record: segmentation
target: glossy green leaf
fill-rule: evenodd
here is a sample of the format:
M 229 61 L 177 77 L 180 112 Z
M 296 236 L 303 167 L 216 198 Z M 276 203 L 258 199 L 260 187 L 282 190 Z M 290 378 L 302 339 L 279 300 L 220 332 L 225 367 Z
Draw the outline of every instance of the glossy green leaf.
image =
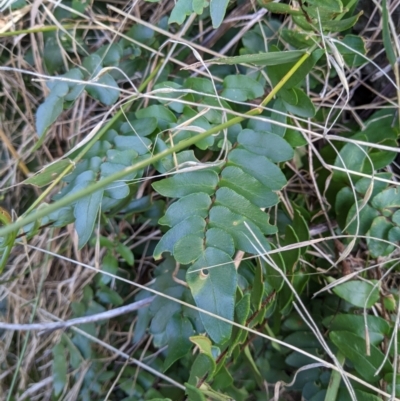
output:
M 285 106 L 281 98 L 277 96 L 277 98 L 273 104 L 273 110 L 271 113 L 271 119 L 279 123 L 286 124 L 287 124 L 287 111 Z M 285 135 L 287 129 L 284 125 L 275 124 L 271 122 L 271 132 L 282 137 Z
M 193 12 L 192 7 L 192 0 L 178 0 L 175 5 L 175 6 L 172 11 L 168 20 L 168 24 L 175 23 L 176 23 L 180 25 L 185 21 L 186 17 L 190 15 Z
M 119 242 L 116 248 L 117 251 L 126 262 L 128 265 L 133 266 L 134 262 L 134 255 L 130 248 L 127 246 Z
M 380 374 L 375 375 L 376 371 L 380 367 L 384 360 L 384 355 L 380 349 L 371 344 L 370 347 L 370 355 L 366 356 L 366 341 L 363 339 L 350 332 L 344 331 L 334 331 L 336 332 L 331 332 L 329 336 L 331 340 L 346 357 L 348 359 L 353 363 L 355 369 L 361 376 L 365 380 L 369 383 L 375 383 L 380 380 L 381 376 L 392 371 L 392 367 L 387 359 L 383 365 L 383 368 Z
M 164 371 L 168 369 L 173 363 L 187 354 L 192 346 L 189 338 L 193 333 L 193 328 L 190 320 L 184 317 L 178 313 L 174 314 L 168 323 L 166 329 L 166 333 L 168 340 L 168 347 L 167 356 L 164 362 Z
M 372 201 L 372 206 L 376 208 L 382 212 L 384 214 L 385 210 L 389 210 L 392 208 L 399 208 L 400 206 L 400 191 L 399 191 L 395 188 L 391 188 L 382 192 L 374 197 Z
M 324 31 L 341 32 L 345 31 L 353 27 L 357 22 L 359 18 L 362 14 L 364 12 L 360 11 L 358 14 L 351 17 L 339 20 L 324 21 L 322 25 L 322 28 Z
M 136 120 L 131 120 L 128 122 L 122 124 L 120 128 L 120 132 L 124 134 L 128 134 L 130 135 L 134 134 L 137 136 L 145 137 L 150 135 L 156 130 L 158 123 L 156 118 L 152 117 L 143 117 L 145 118 L 140 118 Z
M 101 271 L 106 273 L 110 273 L 111 274 L 116 275 L 118 270 L 118 261 L 112 254 L 108 252 L 104 257 L 102 260 L 101 267 Z M 97 278 L 98 276 L 98 282 L 97 280 L 98 285 L 102 286 L 106 285 L 111 282 L 112 278 L 108 275 L 99 273 L 96 277 Z
M 74 163 L 69 159 L 61 159 L 51 164 L 38 172 L 23 182 L 26 184 L 35 185 L 33 186 L 42 187 L 47 185 L 51 183 L 69 166 Z
M 270 160 L 275 163 L 286 161 L 293 158 L 294 152 L 291 146 L 281 137 L 272 133 L 264 131 L 257 131 L 246 129 L 241 131 L 238 137 L 238 142 L 246 149 L 256 154 L 265 156 Z
M 114 78 L 109 74 L 107 73 L 102 75 L 92 84 L 88 84 L 85 88 L 88 94 L 105 105 L 112 105 L 118 100 L 120 92 L 118 85 Z
M 158 123 L 158 127 L 163 130 L 170 128 L 172 124 L 176 123 L 177 119 L 174 113 L 171 112 L 167 107 L 160 105 L 152 105 L 141 109 L 136 112 L 136 116 L 138 119 L 147 118 L 156 118 Z
M 57 85 L 46 99 L 38 108 L 36 112 L 36 129 L 37 135 L 41 138 L 50 126 L 50 125 L 54 123 L 63 110 L 64 97 L 68 92 L 69 89 L 67 83 L 61 82 L 56 84 Z
M 264 95 L 264 89 L 262 85 L 252 77 L 244 75 L 229 75 L 224 78 L 223 84 L 224 88 L 221 94 L 222 96 L 234 101 L 242 102 L 253 99 L 261 97 Z
M 286 179 L 281 170 L 267 158 L 263 156 L 255 154 L 244 149 L 237 148 L 230 152 L 228 159 L 228 165 L 235 165 L 241 168 L 242 170 L 251 175 L 258 180 L 268 188 L 272 190 L 281 190 L 286 184 Z
M 297 100 L 297 104 L 290 104 L 284 101 L 285 108 L 289 112 L 300 117 L 309 118 L 315 116 L 315 109 L 314 105 L 311 100 L 304 91 L 298 88 L 291 88 L 296 94 Z
M 369 308 L 373 306 L 379 299 L 379 295 L 380 285 L 375 285 L 378 283 L 376 280 L 366 281 L 352 280 L 338 285 L 333 288 L 333 292 L 341 298 L 345 300 L 355 306 L 362 308 Z
M 211 195 L 213 194 L 218 183 L 218 176 L 213 170 L 204 170 L 195 171 L 182 173 L 178 173 L 169 178 L 153 183 L 152 186 L 157 192 L 166 197 L 175 198 L 180 198 L 190 194 L 201 192 Z
M 114 142 L 117 150 L 124 151 L 128 151 L 133 149 L 140 155 L 148 153 L 150 149 L 152 143 L 150 139 L 136 136 L 122 136 L 118 135 L 114 138 Z
M 262 233 L 268 234 L 271 230 L 270 225 L 268 222 L 269 216 L 258 208 L 245 198 L 232 190 L 224 187 L 217 190 L 216 194 L 216 198 L 214 204 L 224 206 L 228 208 L 233 212 L 239 214 L 243 216 L 247 219 L 253 221 L 260 229 Z
M 233 238 L 236 248 L 246 252 L 253 253 L 251 254 L 257 253 L 257 249 L 261 251 L 259 241 L 265 250 L 269 250 L 269 244 L 260 230 L 252 221 L 246 219 L 241 215 L 234 213 L 227 208 L 222 206 L 215 206 L 210 210 L 209 227 L 215 228 L 219 228 L 228 233 Z M 277 229 L 272 225 L 269 234 L 273 234 Z M 250 228 L 250 231 L 244 223 L 245 221 Z M 253 233 L 257 239 L 257 240 L 253 237 Z
M 201 256 L 204 251 L 204 240 L 201 236 L 194 234 L 189 234 L 179 239 L 175 244 L 173 249 L 173 253 L 175 258 L 178 263 L 185 264 L 193 263 Z
M 393 252 L 395 248 L 394 244 L 392 245 L 387 242 L 381 241 L 384 240 L 388 241 L 390 232 L 393 227 L 393 223 L 384 216 L 377 216 L 373 221 L 371 225 L 370 229 L 367 233 L 367 243 L 370 251 L 373 257 L 386 256 Z
M 54 391 L 54 396 L 58 397 L 62 392 L 67 383 L 67 376 L 68 362 L 65 353 L 65 349 L 62 343 L 59 343 L 52 348 L 53 359 L 52 366 L 53 392 Z
M 393 375 L 394 377 L 393 373 L 389 373 L 385 375 L 384 379 L 388 386 L 387 388 L 387 392 L 390 394 L 392 393 L 393 389 L 393 381 L 395 386 L 394 390 L 395 396 L 398 397 L 400 396 L 400 376 L 398 373 L 394 379 Z
M 182 238 L 190 234 L 197 235 L 200 237 L 203 237 L 206 223 L 204 219 L 199 216 L 193 216 L 189 217 L 176 225 L 167 232 L 161 239 L 158 243 L 154 251 L 154 258 L 157 260 L 161 258 L 163 252 L 169 252 L 173 254 L 174 247 L 177 242 Z
M 186 278 L 197 306 L 200 308 L 229 320 L 233 320 L 236 287 L 237 283 L 237 273 L 231 258 L 224 252 L 215 248 L 206 248 L 203 255 L 187 271 Z M 232 328 L 230 324 L 216 319 L 208 315 L 201 314 L 202 321 L 207 332 L 216 343 L 221 343 L 229 339 Z
M 74 207 L 75 224 L 75 228 L 78 235 L 78 243 L 79 249 L 83 247 L 91 237 L 96 220 L 97 219 L 100 206 L 103 196 L 103 189 L 95 192 L 88 196 L 86 196 L 77 201 Z
M 215 29 L 219 28 L 219 27 L 223 21 L 229 2 L 229 0 L 210 0 L 210 12 L 213 28 Z
M 276 193 L 272 191 L 255 178 L 238 167 L 234 166 L 229 166 L 224 168 L 221 175 L 221 180 L 219 184 L 220 187 L 227 187 L 246 198 L 258 207 L 263 208 L 270 207 L 278 203 L 278 197 Z
M 346 35 L 340 42 L 344 44 L 336 43 L 335 44 L 341 55 L 342 55 L 345 62 L 349 67 L 357 67 L 362 65 L 368 61 L 363 57 L 355 53 L 355 51 L 365 56 L 367 52 L 366 47 L 366 43 L 363 37 L 356 35 Z
M 361 338 L 366 339 L 366 329 L 364 316 L 351 314 L 337 314 L 339 315 L 328 316 L 322 321 L 323 325 L 331 331 L 349 331 Z M 382 318 L 377 316 L 367 315 L 366 318 L 367 321 L 368 335 L 371 344 L 378 346 L 389 333 L 390 331 L 390 326 L 388 322 Z
M 96 292 L 96 296 L 101 303 L 105 304 L 109 304 L 117 306 L 121 306 L 123 304 L 123 300 L 122 298 L 117 292 L 110 288 L 106 286 L 104 286 Z
M 235 250 L 234 241 L 231 235 L 225 231 L 221 229 L 217 228 L 209 228 L 206 233 L 206 247 L 211 247 L 219 249 L 225 252 L 231 257 L 233 257 Z
M 212 350 L 212 344 L 211 340 L 207 337 L 202 335 L 199 335 L 195 336 L 191 336 L 189 340 L 193 343 L 199 348 L 200 352 L 205 354 L 211 357 L 213 357 Z
M 195 215 L 206 219 L 211 204 L 211 200 L 210 196 L 205 193 L 199 192 L 185 196 L 181 198 L 170 206 L 163 217 L 159 220 L 159 224 L 166 225 L 171 227 L 186 219 L 187 218 Z

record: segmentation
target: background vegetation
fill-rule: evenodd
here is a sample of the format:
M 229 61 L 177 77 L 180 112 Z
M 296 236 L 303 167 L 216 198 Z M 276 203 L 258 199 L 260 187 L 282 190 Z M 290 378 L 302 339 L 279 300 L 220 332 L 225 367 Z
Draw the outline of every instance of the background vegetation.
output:
M 398 1 L 316 0 L 285 2 L 212 0 L 95 1 L 4 2 L 0 25 L 1 151 L 0 268 L 0 399 L 8 400 L 315 400 L 400 400 L 398 357 L 399 294 L 397 281 L 400 231 L 400 194 L 398 190 L 399 78 Z

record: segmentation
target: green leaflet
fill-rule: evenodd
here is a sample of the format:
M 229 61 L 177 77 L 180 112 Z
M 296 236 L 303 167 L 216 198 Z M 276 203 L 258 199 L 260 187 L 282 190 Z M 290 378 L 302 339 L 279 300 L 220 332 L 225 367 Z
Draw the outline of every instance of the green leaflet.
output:
M 369 282 L 354 280 L 337 285 L 333 288 L 333 292 L 353 305 L 362 308 L 369 308 L 373 306 L 379 299 L 380 286 L 375 279 Z
M 227 166 L 222 172 L 221 176 L 220 187 L 226 187 L 230 188 L 239 194 L 252 201 L 257 206 L 262 208 L 270 207 L 278 203 L 278 196 L 268 188 L 255 178 L 238 167 L 234 166 Z
M 198 193 L 194 193 L 183 197 L 177 201 L 172 204 L 168 209 L 166 213 L 158 222 L 163 225 L 167 225 L 171 227 L 177 224 L 183 220 L 188 216 L 194 215 L 206 218 L 209 208 L 211 204 L 211 200 L 210 196 L 204 193 L 200 192 Z
M 206 248 L 200 259 L 187 270 L 186 278 L 198 307 L 229 320 L 233 320 L 236 287 L 237 283 L 237 272 L 230 256 L 217 248 Z M 204 314 L 200 314 L 203 323 L 210 337 L 217 343 L 222 343 L 230 338 L 232 327 L 231 325 Z
M 213 171 L 204 169 L 196 171 L 175 174 L 174 176 L 152 184 L 153 188 L 162 195 L 166 197 L 176 198 L 180 198 L 187 195 L 199 192 L 203 192 L 210 195 L 213 193 L 218 182 L 218 175 Z
M 235 165 L 243 169 L 242 170 L 251 175 L 268 188 L 272 190 L 279 190 L 286 185 L 286 178 L 278 167 L 267 158 L 264 156 L 254 154 L 244 149 L 236 148 L 229 154 L 228 161 L 228 165 Z
M 223 84 L 224 88 L 221 94 L 222 96 L 234 101 L 242 101 L 242 102 L 264 96 L 264 90 L 263 85 L 250 76 L 242 75 L 229 75 L 224 78 Z
M 281 137 L 272 133 L 264 131 L 257 131 L 246 129 L 241 131 L 238 137 L 238 142 L 246 149 L 256 154 L 266 156 L 270 160 L 275 163 L 286 161 L 292 159 L 294 154 L 293 148 Z
M 79 239 L 78 244 L 79 248 L 82 248 L 90 238 L 97 218 L 101 203 L 103 195 L 103 191 L 102 190 L 95 192 L 88 196 L 84 197 L 77 201 L 74 208 L 75 226 Z M 86 184 L 90 185 L 90 181 Z
M 189 339 L 190 336 L 193 335 L 193 327 L 188 318 L 182 317 L 178 314 L 174 314 L 168 323 L 166 329 L 166 333 L 168 340 L 168 352 L 167 357 L 164 362 L 164 371 L 168 369 L 174 362 L 184 356 L 190 349 L 192 345 Z
M 383 362 L 385 357 L 381 350 L 372 344 L 370 346 L 370 356 L 367 356 L 365 351 L 366 347 L 365 340 L 350 332 L 344 331 L 335 331 L 330 333 L 330 338 L 332 341 L 338 348 L 353 364 L 355 369 L 360 376 L 369 383 L 374 383 L 380 380 L 381 376 L 386 373 L 390 373 L 393 369 L 388 360 L 385 361 L 381 373 L 376 375 L 376 372 Z

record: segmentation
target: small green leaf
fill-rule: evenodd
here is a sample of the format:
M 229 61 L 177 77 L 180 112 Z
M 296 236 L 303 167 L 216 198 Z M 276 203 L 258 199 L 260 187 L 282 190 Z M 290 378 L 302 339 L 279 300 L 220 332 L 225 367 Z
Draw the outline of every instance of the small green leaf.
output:
M 290 160 L 294 157 L 294 152 L 291 146 L 281 137 L 272 133 L 264 131 L 257 131 L 246 129 L 241 131 L 238 137 L 238 142 L 246 149 L 256 154 L 265 156 L 273 162 L 276 163 Z
M 84 197 L 77 201 L 74 208 L 75 224 L 75 228 L 79 238 L 78 242 L 79 250 L 83 247 L 91 237 L 98 213 L 103 196 L 103 189 L 95 192 L 90 195 Z
M 109 304 L 117 306 L 121 306 L 123 304 L 123 300 L 119 294 L 117 292 L 106 286 L 105 286 L 100 288 L 100 289 L 96 291 L 96 296 L 99 300 L 100 301 L 105 304 Z
M 336 44 L 337 48 L 343 57 L 346 64 L 350 67 L 357 67 L 362 65 L 367 62 L 366 58 L 362 57 L 354 52 L 356 51 L 362 55 L 364 55 L 367 53 L 365 41 L 363 37 L 356 35 L 346 35 L 342 41 L 341 39 L 341 43 L 345 44 L 347 46 L 344 46 L 339 43 Z
M 170 206 L 163 217 L 159 220 L 159 224 L 166 225 L 171 227 L 186 219 L 188 217 L 194 216 L 194 215 L 206 218 L 211 204 L 211 200 L 210 196 L 205 193 L 198 192 L 188 195 L 181 198 Z
M 220 26 L 225 16 L 226 10 L 228 6 L 229 2 L 229 0 L 210 0 L 210 12 L 213 28 L 216 29 Z
M 63 344 L 59 343 L 53 347 L 52 351 L 53 357 L 52 368 L 53 386 L 53 390 L 56 397 L 58 397 L 62 392 L 67 383 L 67 374 L 68 364 L 65 353 L 65 349 Z
M 176 23 L 180 25 L 185 21 L 186 17 L 193 13 L 192 2 L 192 0 L 178 0 L 175 5 L 172 11 L 168 20 L 168 24 Z
M 367 233 L 367 243 L 370 251 L 373 257 L 388 256 L 397 247 L 381 240 L 389 240 L 389 234 L 393 228 L 393 223 L 383 216 L 377 216 L 373 221 L 371 225 L 370 229 Z M 396 232 L 392 232 L 392 237 L 394 233 Z
M 246 220 L 250 220 L 259 227 L 261 231 L 265 234 L 270 232 L 269 216 L 259 208 L 242 196 L 238 194 L 234 191 L 228 188 L 223 187 L 217 190 L 214 205 L 219 205 L 224 206 L 228 208 L 233 212 L 240 215 L 244 216 Z
M 308 97 L 304 91 L 299 88 L 291 88 L 296 94 L 297 100 L 296 104 L 290 104 L 285 101 L 284 102 L 285 107 L 287 111 L 293 114 L 301 117 L 308 118 L 315 116 L 315 108 L 313 103 L 309 97 Z
M 250 76 L 242 75 L 229 75 L 224 78 L 223 84 L 224 88 L 221 95 L 222 96 L 234 101 L 242 102 L 264 96 L 264 89 L 262 85 L 257 81 Z
M 380 286 L 376 280 L 372 280 L 368 282 L 365 281 L 353 280 L 338 285 L 333 288 L 333 292 L 340 297 L 355 306 L 362 308 L 369 308 L 373 306 L 379 300 L 379 296 Z
M 175 198 L 180 198 L 190 194 L 201 192 L 211 195 L 213 195 L 218 182 L 218 174 L 211 170 L 201 170 L 175 174 L 174 176 L 154 183 L 152 185 L 157 192 L 166 197 Z
M 85 88 L 88 94 L 105 105 L 112 105 L 118 100 L 120 92 L 118 85 L 114 78 L 109 74 L 107 73 L 100 76 L 102 77 L 96 79 L 95 83 L 88 84 Z
M 112 254 L 108 252 L 104 257 L 102 261 L 101 267 L 101 271 L 106 273 L 110 273 L 114 275 L 116 275 L 116 274 L 118 270 L 118 261 Z M 112 278 L 108 275 L 99 273 L 95 278 L 99 277 L 98 282 L 99 285 L 106 285 L 111 282 Z
M 163 252 L 169 252 L 173 254 L 174 247 L 177 242 L 182 238 L 190 234 L 197 235 L 200 237 L 203 237 L 206 223 L 204 219 L 199 216 L 193 216 L 189 217 L 176 225 L 167 232 L 161 239 L 157 245 L 154 251 L 154 258 L 157 260 L 161 258 Z
M 212 347 L 212 343 L 209 338 L 201 335 L 196 335 L 198 336 L 191 336 L 189 340 L 193 343 L 199 348 L 200 352 L 205 354 L 213 358 Z
M 382 192 L 374 197 L 372 201 L 372 206 L 380 210 L 383 214 L 386 210 L 390 210 L 392 208 L 400 208 L 400 191 L 395 188 L 391 188 Z
M 221 180 L 219 184 L 220 187 L 228 187 L 246 198 L 254 204 L 261 208 L 265 208 L 270 207 L 278 203 L 278 196 L 267 187 L 255 178 L 238 167 L 234 166 L 229 166 L 224 168 L 221 175 Z
M 381 379 L 382 375 L 383 374 L 392 372 L 392 367 L 387 359 L 383 365 L 383 368 L 380 374 L 375 374 L 383 362 L 385 357 L 383 353 L 375 346 L 371 344 L 370 347 L 370 356 L 366 356 L 366 341 L 352 333 L 345 331 L 334 331 L 336 332 L 331 332 L 329 336 L 332 341 L 346 357 L 348 359 L 353 363 L 355 369 L 361 376 L 365 380 L 369 383 L 375 383 Z
M 121 243 L 118 243 L 116 250 L 122 257 L 126 262 L 128 265 L 133 266 L 134 262 L 134 255 L 130 248 L 127 246 Z
M 281 170 L 267 158 L 265 156 L 257 155 L 244 149 L 237 148 L 230 152 L 228 157 L 229 165 L 235 165 L 243 169 L 242 170 L 251 175 L 258 180 L 268 188 L 272 190 L 280 190 L 287 184 L 286 179 Z
M 206 233 L 206 247 L 210 247 L 217 248 L 225 252 L 231 257 L 234 255 L 235 249 L 234 242 L 232 236 L 225 231 L 218 228 L 209 228 Z
M 174 246 L 173 254 L 177 262 L 183 264 L 187 264 L 195 262 L 202 254 L 204 250 L 204 241 L 202 237 L 198 235 L 193 234 L 189 234 L 179 239 Z
M 47 185 L 54 181 L 67 167 L 74 163 L 69 159 L 62 159 L 55 162 L 44 168 L 23 182 L 26 184 L 30 184 L 38 187 L 42 187 Z
M 364 316 L 349 314 L 339 314 L 337 315 L 327 317 L 322 321 L 323 325 L 331 331 L 349 331 L 362 338 L 366 339 L 366 329 Z M 390 330 L 390 326 L 388 322 L 382 318 L 377 316 L 366 315 L 367 326 L 369 339 L 371 343 L 377 346 L 384 340 L 385 336 L 389 335 Z
M 345 31 L 353 27 L 356 23 L 363 12 L 361 11 L 356 15 L 345 19 L 339 20 L 324 21 L 322 25 L 322 29 L 325 31 L 340 32 Z
M 237 283 L 237 273 L 231 258 L 224 252 L 215 248 L 207 248 L 198 261 L 187 270 L 186 278 L 197 306 L 200 308 L 229 320 L 233 320 L 235 300 L 235 295 Z M 200 314 L 202 321 L 207 332 L 216 343 L 221 343 L 229 339 L 232 329 L 231 325 L 208 315 Z
M 50 95 L 46 98 L 45 102 L 41 104 L 38 108 L 36 112 L 36 129 L 37 135 L 41 138 L 47 130 L 51 124 L 53 124 L 61 113 L 63 112 L 64 97 L 68 92 L 69 89 L 67 84 L 63 82 L 57 84 L 58 90 L 50 93 Z
M 193 328 L 191 323 L 189 319 L 180 315 L 180 313 L 175 313 L 169 321 L 166 328 L 166 335 L 168 339 L 168 345 L 167 356 L 164 362 L 164 372 L 176 361 L 186 355 L 189 351 L 192 345 L 189 338 L 193 333 Z
M 172 124 L 176 123 L 177 119 L 174 113 L 173 113 L 166 107 L 162 105 L 152 105 L 148 107 L 140 109 L 136 112 L 136 116 L 138 119 L 147 118 L 157 118 L 158 126 L 160 130 L 165 130 L 171 127 Z
M 271 113 L 271 118 L 272 120 L 283 124 L 281 125 L 272 123 L 271 121 L 271 132 L 284 138 L 287 128 L 288 127 L 282 126 L 287 123 L 287 111 L 282 99 L 278 96 L 273 105 L 273 109 Z
M 214 228 L 219 228 L 228 233 L 233 238 L 236 248 L 253 254 L 257 253 L 257 249 L 261 251 L 259 243 L 265 250 L 269 250 L 270 248 L 269 244 L 260 230 L 253 222 L 249 220 L 247 222 L 244 216 L 234 213 L 224 206 L 215 206 L 210 210 L 209 223 L 209 227 Z M 272 234 L 276 232 L 276 227 L 270 225 L 270 230 L 269 234 Z M 250 229 L 250 230 L 244 225 L 245 220 Z M 253 233 L 257 239 L 257 240 L 253 237 Z

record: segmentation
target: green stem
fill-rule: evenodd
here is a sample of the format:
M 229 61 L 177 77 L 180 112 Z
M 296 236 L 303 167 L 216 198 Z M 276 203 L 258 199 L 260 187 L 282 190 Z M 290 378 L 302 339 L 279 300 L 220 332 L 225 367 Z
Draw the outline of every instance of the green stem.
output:
M 26 34 L 46 32 L 50 32 L 60 30 L 62 28 L 66 30 L 71 29 L 88 29 L 92 30 L 96 29 L 100 29 L 104 30 L 104 27 L 100 26 L 92 25 L 94 26 L 86 25 L 80 25 L 77 23 L 73 24 L 60 25 L 61 27 L 57 25 L 52 25 L 40 27 L 31 28 L 19 30 L 11 31 L 0 33 L 0 37 L 11 37 L 19 35 Z
M 105 178 L 78 192 L 67 195 L 58 201 L 43 208 L 37 209 L 32 213 L 15 222 L 0 229 L 0 236 L 4 236 L 22 227 L 62 208 L 68 206 L 82 198 L 106 187 L 116 181 L 121 180 L 128 175 L 145 168 L 152 164 L 157 162 L 170 155 L 181 151 L 189 147 L 206 138 L 243 121 L 249 117 L 261 114 L 264 106 L 268 104 L 283 86 L 293 75 L 297 70 L 307 59 L 315 48 L 315 45 L 310 50 L 303 55 L 272 90 L 269 94 L 258 107 L 247 112 L 245 116 L 235 117 L 204 132 L 191 138 L 182 141 L 176 145 L 159 153 L 151 158 L 142 161 L 134 165 Z M 108 122 L 102 132 L 106 132 L 110 126 Z M 92 145 L 94 141 L 89 142 Z M 97 134 L 96 138 L 100 137 Z
M 327 390 L 326 396 L 324 401 L 336 401 L 339 388 L 341 380 L 341 374 L 338 370 L 333 370 L 331 374 L 330 381 Z M 345 361 L 345 356 L 340 352 L 338 352 L 336 356 L 337 360 L 342 367 Z

